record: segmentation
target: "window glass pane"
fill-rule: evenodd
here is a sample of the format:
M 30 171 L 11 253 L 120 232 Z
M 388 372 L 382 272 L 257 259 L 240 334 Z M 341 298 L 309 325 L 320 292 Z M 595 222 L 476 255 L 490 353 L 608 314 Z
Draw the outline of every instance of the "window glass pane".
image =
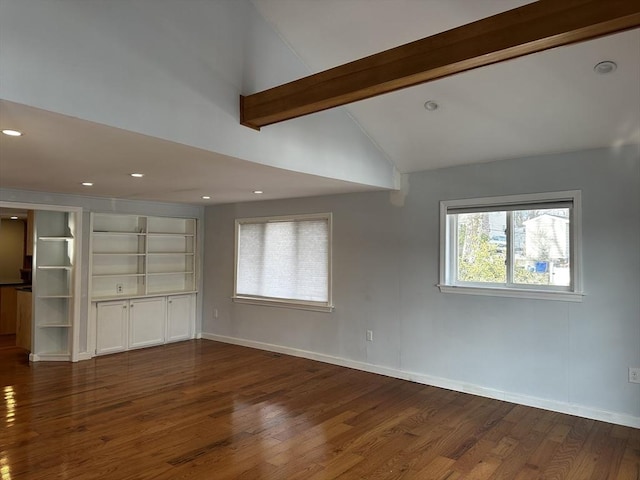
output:
M 250 223 L 241 224 L 239 228 L 236 294 L 246 295 L 319 302 L 328 302 L 329 254 L 329 232 L 328 219 Z
M 495 283 L 506 283 L 506 261 L 507 241 L 505 232 L 506 228 L 506 211 L 457 214 L 457 281 L 462 282 Z
M 570 264 L 570 208 L 565 208 L 549 209 L 518 210 L 513 212 L 514 230 L 514 282 L 521 284 L 567 286 L 571 285 Z

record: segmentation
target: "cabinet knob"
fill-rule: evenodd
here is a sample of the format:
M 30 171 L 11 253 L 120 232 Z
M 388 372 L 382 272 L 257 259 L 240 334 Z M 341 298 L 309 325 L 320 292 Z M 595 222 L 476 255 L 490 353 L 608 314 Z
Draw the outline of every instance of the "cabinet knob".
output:
M 128 307 L 125 305 L 121 308 L 125 309 Z

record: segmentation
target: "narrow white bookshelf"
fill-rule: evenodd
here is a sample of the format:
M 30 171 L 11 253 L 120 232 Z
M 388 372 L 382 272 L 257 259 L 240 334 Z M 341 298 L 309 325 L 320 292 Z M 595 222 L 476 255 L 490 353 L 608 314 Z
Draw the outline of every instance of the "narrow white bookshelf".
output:
M 73 289 L 75 249 L 75 228 L 74 215 L 68 212 L 54 211 L 37 211 L 35 217 L 35 227 L 36 239 L 34 253 L 34 309 L 35 327 L 33 332 L 32 353 L 37 360 L 71 360 L 73 317 Z

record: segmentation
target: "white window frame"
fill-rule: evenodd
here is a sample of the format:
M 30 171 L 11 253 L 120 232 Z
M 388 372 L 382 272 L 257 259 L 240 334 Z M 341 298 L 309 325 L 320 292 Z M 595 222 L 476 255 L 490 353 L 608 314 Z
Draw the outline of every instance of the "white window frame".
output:
M 272 306 L 323 312 L 329 312 L 333 311 L 332 290 L 332 213 L 315 213 L 311 214 L 290 215 L 263 217 L 241 218 L 235 220 L 235 237 L 234 270 L 233 301 L 237 303 L 268 306 Z M 328 228 L 328 249 L 327 253 L 328 257 L 328 264 L 327 287 L 328 297 L 326 302 L 320 302 L 291 299 L 284 299 L 272 297 L 265 297 L 242 294 L 238 294 L 237 290 L 238 270 L 239 238 L 240 225 L 248 224 L 300 221 L 311 220 L 317 220 L 320 219 L 327 220 Z
M 566 191 L 453 200 L 440 201 L 440 275 L 438 287 L 442 293 L 452 293 L 537 299 L 581 302 L 583 297 L 582 266 L 581 192 L 577 190 Z M 453 233 L 455 227 L 452 220 L 447 221 L 447 214 L 450 209 L 472 208 L 481 210 L 486 207 L 488 211 L 500 211 L 500 207 L 507 209 L 535 207 L 541 203 L 572 202 L 570 216 L 570 259 L 571 277 L 570 286 L 566 287 L 513 284 L 515 283 L 495 284 L 464 282 L 456 282 L 455 275 L 456 269 L 456 237 Z M 507 262 L 513 262 L 513 241 L 508 239 Z M 512 238 L 511 232 L 507 231 L 507 236 Z M 506 228 L 509 230 L 509 221 Z

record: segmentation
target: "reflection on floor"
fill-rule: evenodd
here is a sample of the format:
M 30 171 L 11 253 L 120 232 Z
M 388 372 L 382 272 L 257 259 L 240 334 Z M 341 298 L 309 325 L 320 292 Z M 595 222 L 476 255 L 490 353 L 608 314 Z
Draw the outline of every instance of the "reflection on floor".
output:
M 15 347 L 16 345 L 16 335 L 14 334 L 4 334 L 0 335 L 0 348 L 9 347 Z
M 196 340 L 99 357 L 81 362 L 28 362 L 25 349 L 0 348 L 0 462 L 1 478 L 33 480 L 55 479 L 226 480 L 429 479 L 592 479 L 638 479 L 640 468 L 640 430 L 432 387 L 296 357 L 204 340 Z

